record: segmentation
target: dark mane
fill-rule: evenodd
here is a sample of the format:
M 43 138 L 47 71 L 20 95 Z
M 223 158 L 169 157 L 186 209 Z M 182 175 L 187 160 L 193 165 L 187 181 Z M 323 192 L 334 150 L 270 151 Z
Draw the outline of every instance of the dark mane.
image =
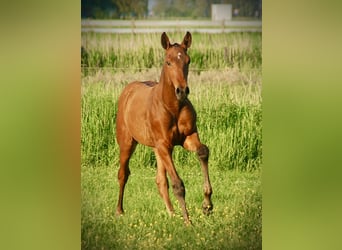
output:
M 157 83 L 158 85 L 158 82 L 148 81 L 142 81 L 144 82 L 140 82 L 146 85 L 147 86 L 152 87 L 156 85 Z

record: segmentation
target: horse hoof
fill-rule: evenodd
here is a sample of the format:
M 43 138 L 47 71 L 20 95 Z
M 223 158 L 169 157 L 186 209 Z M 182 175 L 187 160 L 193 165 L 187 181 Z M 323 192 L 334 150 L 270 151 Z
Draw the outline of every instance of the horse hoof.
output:
M 192 223 L 190 219 L 184 221 L 186 227 L 187 226 L 192 226 Z
M 211 214 L 213 209 L 213 205 L 211 204 L 203 204 L 202 209 L 203 214 L 205 215 L 209 215 Z
M 124 215 L 124 212 L 121 210 L 117 210 L 116 213 L 116 217 L 120 217 Z

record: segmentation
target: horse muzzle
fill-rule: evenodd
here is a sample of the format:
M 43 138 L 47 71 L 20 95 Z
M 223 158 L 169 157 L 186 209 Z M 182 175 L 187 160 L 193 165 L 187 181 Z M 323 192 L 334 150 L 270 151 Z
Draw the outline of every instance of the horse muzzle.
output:
M 187 97 L 190 91 L 188 86 L 184 87 L 186 88 L 177 87 L 175 90 L 175 93 L 178 100 L 181 101 L 185 100 Z

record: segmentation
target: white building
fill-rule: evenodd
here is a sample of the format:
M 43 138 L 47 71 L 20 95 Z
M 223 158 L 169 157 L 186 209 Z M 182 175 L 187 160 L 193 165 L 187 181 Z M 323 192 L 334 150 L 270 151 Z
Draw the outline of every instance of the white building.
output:
M 232 4 L 212 4 L 211 7 L 212 5 L 211 11 L 212 9 L 212 20 L 214 21 L 231 20 L 232 18 Z

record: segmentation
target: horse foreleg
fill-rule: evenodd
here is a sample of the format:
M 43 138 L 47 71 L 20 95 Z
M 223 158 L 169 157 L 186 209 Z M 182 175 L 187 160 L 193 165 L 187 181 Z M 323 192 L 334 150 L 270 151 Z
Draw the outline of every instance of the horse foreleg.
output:
M 157 161 L 157 171 L 156 182 L 159 192 L 160 195 L 164 201 L 166 207 L 168 212 L 171 216 L 174 215 L 174 209 L 170 200 L 169 195 L 169 187 L 168 180 L 166 174 L 166 170 L 162 163 L 161 158 L 160 158 L 158 153 L 156 149 L 155 151 L 154 149 Z
M 203 144 L 201 144 L 201 145 L 197 151 L 197 154 L 200 160 L 201 165 L 204 179 L 204 200 L 202 206 L 203 213 L 208 215 L 213 209 L 213 205 L 211 201 L 212 189 L 210 182 L 208 170 L 208 166 L 209 150 L 207 146 Z
M 199 158 L 202 170 L 204 179 L 204 183 L 203 187 L 204 191 L 204 200 L 202 206 L 203 213 L 207 215 L 213 210 L 213 205 L 211 201 L 212 189 L 209 176 L 208 167 L 209 151 L 208 147 L 200 142 L 199 138 L 197 133 L 193 133 L 193 134 L 187 137 L 183 145 L 184 148 L 188 150 L 193 152 L 197 152 L 197 154 Z
M 155 148 L 156 153 L 160 159 L 161 163 L 165 168 L 170 177 L 174 194 L 178 201 L 181 207 L 183 215 L 184 220 L 186 224 L 191 224 L 186 206 L 185 199 L 185 187 L 183 182 L 179 176 L 174 166 L 172 159 L 172 150 L 163 145 L 160 145 Z

